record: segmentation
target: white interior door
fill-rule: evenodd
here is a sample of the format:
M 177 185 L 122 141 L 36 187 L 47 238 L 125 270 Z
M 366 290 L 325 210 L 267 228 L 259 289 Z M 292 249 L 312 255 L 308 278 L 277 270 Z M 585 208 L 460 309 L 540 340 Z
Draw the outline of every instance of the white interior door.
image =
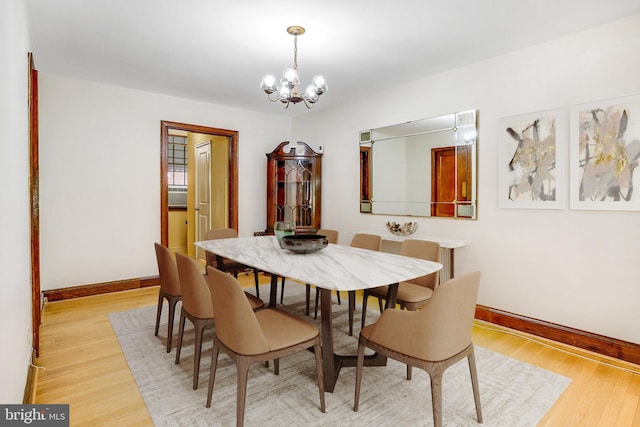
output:
M 196 185 L 195 192 L 195 212 L 196 220 L 195 235 L 196 241 L 204 240 L 204 235 L 207 230 L 211 228 L 211 141 L 207 141 L 196 145 L 195 156 L 196 160 L 195 165 L 195 181 Z M 204 251 L 200 248 L 196 248 L 196 257 L 203 259 L 205 258 Z

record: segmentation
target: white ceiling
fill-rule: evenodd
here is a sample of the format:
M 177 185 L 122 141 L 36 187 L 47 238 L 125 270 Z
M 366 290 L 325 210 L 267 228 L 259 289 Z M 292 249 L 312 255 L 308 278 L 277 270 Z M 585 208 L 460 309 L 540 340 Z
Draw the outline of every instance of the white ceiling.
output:
M 263 74 L 279 74 L 293 63 L 293 37 L 285 32 L 289 25 L 302 25 L 307 32 L 298 39 L 298 61 L 301 85 L 306 86 L 314 74 L 322 74 L 328 81 L 329 91 L 321 97 L 314 109 L 326 108 L 373 90 L 392 86 L 466 65 L 640 12 L 640 0 L 299 0 L 81 0 L 27 0 L 36 67 L 42 72 L 199 100 L 274 114 L 298 115 L 309 112 L 301 103 L 285 109 L 278 103 L 270 103 L 258 87 Z

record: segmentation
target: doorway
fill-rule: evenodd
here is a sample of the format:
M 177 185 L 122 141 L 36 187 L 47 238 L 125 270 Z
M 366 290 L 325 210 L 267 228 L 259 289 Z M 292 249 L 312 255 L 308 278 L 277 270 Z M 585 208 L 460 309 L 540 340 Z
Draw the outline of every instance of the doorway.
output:
M 200 144 L 206 139 L 213 143 L 210 170 L 214 173 L 204 180 L 210 182 L 216 182 L 218 193 L 211 192 L 209 199 L 213 204 L 225 207 L 217 210 L 217 214 L 211 215 L 210 218 L 222 218 L 208 224 L 202 224 L 203 227 L 220 228 L 229 227 L 237 230 L 238 226 L 237 168 L 238 160 L 238 135 L 237 131 L 166 121 L 161 121 L 161 214 L 161 243 L 165 246 L 169 247 L 169 210 L 169 163 L 168 159 L 170 134 L 177 132 L 188 135 L 193 135 L 193 143 L 189 144 L 192 148 L 187 155 L 191 160 L 192 165 L 197 164 L 195 146 Z M 188 179 L 192 187 L 187 191 L 193 194 L 189 198 L 186 221 L 189 228 L 187 239 L 187 253 L 192 256 L 196 255 L 193 242 L 197 240 L 195 229 L 197 222 L 196 215 L 195 190 L 196 174 L 194 166 Z M 214 141 L 225 141 L 216 145 Z

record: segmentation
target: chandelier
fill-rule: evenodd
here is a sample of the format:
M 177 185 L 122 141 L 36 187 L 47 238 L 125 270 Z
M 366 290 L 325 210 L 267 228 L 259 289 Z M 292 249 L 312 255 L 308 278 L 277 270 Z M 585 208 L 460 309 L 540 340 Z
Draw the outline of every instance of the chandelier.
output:
M 287 109 L 290 103 L 295 104 L 304 100 L 306 107 L 310 109 L 314 103 L 318 101 L 320 95 L 327 91 L 328 87 L 324 77 L 317 75 L 313 77 L 311 84 L 307 86 L 304 92 L 301 95 L 298 90 L 299 78 L 297 70 L 298 66 L 297 61 L 297 37 L 305 33 L 305 29 L 300 26 L 291 26 L 287 28 L 287 32 L 294 36 L 294 57 L 293 68 L 289 68 L 285 70 L 281 79 L 279 87 L 275 76 L 270 74 L 264 76 L 259 87 L 267 94 L 269 100 L 273 102 L 279 101 L 284 104 Z M 274 93 L 278 94 L 274 97 L 270 95 Z

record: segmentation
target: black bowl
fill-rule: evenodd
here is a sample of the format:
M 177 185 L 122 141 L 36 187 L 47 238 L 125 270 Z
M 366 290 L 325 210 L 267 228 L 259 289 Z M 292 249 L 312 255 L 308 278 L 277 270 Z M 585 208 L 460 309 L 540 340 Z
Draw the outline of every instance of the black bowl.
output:
M 282 239 L 282 247 L 295 253 L 306 254 L 315 252 L 325 248 L 328 244 L 327 237 L 322 235 L 301 234 L 299 235 L 284 236 Z

